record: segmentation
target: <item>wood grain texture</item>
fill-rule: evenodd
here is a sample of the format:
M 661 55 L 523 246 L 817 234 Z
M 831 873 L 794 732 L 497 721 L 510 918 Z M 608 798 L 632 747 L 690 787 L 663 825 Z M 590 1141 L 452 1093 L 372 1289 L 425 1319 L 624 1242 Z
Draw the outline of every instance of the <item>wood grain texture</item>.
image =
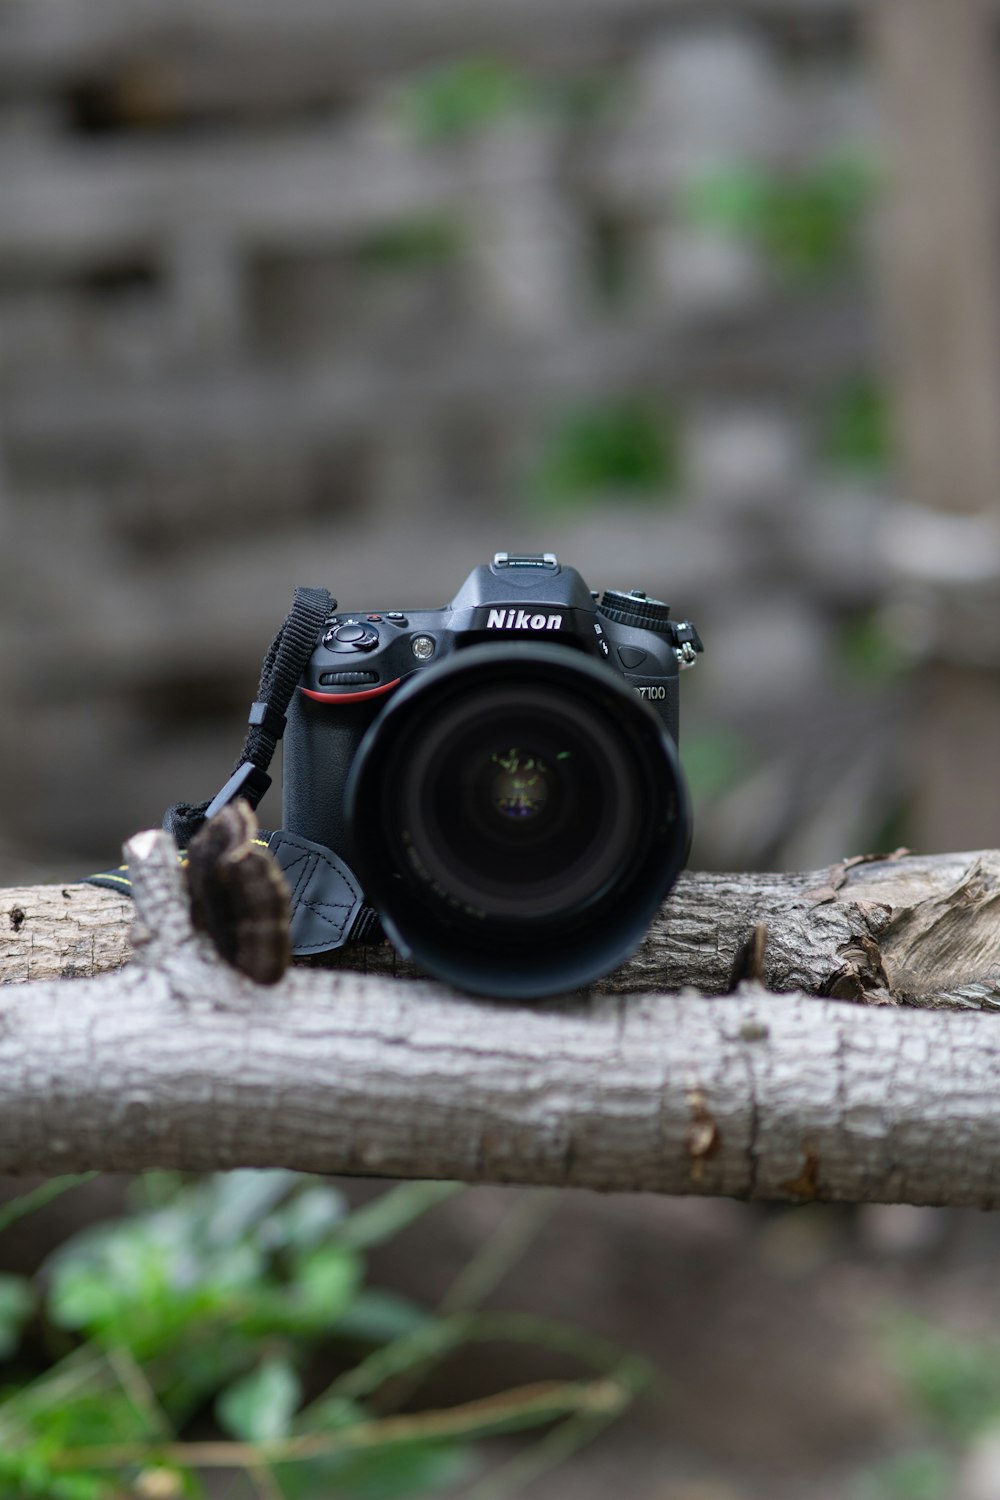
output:
M 755 982 L 726 997 L 603 989 L 532 1006 L 473 1001 L 428 981 L 400 982 L 375 974 L 297 970 L 266 990 L 224 965 L 205 936 L 195 932 L 171 842 L 151 832 L 129 846 L 136 884 L 136 959 L 122 971 L 90 979 L 13 985 L 0 992 L 0 1171 L 25 1173 L 166 1166 L 195 1170 L 278 1164 L 307 1170 L 770 1198 L 996 1205 L 1000 1202 L 1000 1027 L 990 1014 L 934 1010 L 934 1000 L 961 1003 L 960 988 L 949 982 L 940 998 L 921 988 L 923 1011 L 769 992 Z M 758 877 L 755 897 L 735 879 L 689 877 L 691 888 L 714 891 L 714 903 L 685 929 L 696 968 L 708 973 L 712 911 L 747 912 L 765 890 L 780 894 L 787 915 L 812 913 L 813 953 L 778 956 L 790 973 L 816 976 L 832 946 L 861 939 L 875 909 L 886 945 L 885 977 L 925 983 L 931 962 L 955 978 L 964 972 L 955 933 L 994 919 L 997 855 L 859 864 L 836 872 L 843 884 L 817 887 L 814 877 Z M 855 906 L 854 931 L 843 909 Z

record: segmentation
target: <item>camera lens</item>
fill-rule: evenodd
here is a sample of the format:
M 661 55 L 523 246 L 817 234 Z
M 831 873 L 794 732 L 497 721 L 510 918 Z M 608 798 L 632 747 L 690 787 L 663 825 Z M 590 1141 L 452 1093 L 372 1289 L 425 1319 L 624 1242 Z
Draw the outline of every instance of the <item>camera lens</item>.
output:
M 672 741 L 654 714 L 608 668 L 562 646 L 476 646 L 458 653 L 403 689 L 371 727 L 358 753 L 347 792 L 354 864 L 395 943 L 431 972 L 471 990 L 501 996 L 553 993 L 588 982 L 621 962 L 637 944 L 686 856 L 689 828 L 686 800 Z
M 453 702 L 435 705 L 417 731 L 413 748 L 393 758 L 390 816 L 403 832 L 406 859 L 417 876 L 482 917 L 512 919 L 531 924 L 555 917 L 565 920 L 606 885 L 641 834 L 639 773 L 627 743 L 592 705 L 583 704 L 572 688 L 551 684 L 486 682 L 467 690 Z

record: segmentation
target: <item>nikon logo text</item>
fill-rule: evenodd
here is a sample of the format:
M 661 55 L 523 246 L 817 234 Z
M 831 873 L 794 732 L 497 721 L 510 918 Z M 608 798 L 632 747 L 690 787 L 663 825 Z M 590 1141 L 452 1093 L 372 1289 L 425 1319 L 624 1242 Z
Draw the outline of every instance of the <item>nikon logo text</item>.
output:
M 537 631 L 548 630 L 557 630 L 561 628 L 563 617 L 559 614 L 530 613 L 523 609 L 491 609 L 487 621 L 486 629 L 512 629 Z

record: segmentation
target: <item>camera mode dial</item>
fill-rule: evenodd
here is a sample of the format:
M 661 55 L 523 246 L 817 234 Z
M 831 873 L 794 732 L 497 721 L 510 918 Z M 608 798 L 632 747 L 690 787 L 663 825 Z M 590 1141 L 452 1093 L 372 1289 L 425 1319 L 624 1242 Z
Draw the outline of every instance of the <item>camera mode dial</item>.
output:
M 328 649 L 338 652 L 371 651 L 379 644 L 379 634 L 371 625 L 351 620 L 339 624 L 328 630 L 323 638 L 323 643 Z
M 660 601 L 648 598 L 642 591 L 636 590 L 627 593 L 605 588 L 599 608 L 600 613 L 608 620 L 621 625 L 652 630 L 671 635 L 670 606 Z

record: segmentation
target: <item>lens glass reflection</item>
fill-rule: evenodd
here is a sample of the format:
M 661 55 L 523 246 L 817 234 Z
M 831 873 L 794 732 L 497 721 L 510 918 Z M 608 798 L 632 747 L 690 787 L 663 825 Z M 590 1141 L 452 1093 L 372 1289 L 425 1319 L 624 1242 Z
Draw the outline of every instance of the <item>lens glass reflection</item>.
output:
M 548 768 L 541 759 L 517 747 L 511 747 L 503 751 L 494 752 L 490 757 L 490 764 L 494 771 L 490 787 L 490 799 L 495 810 L 500 817 L 511 820 L 534 819 L 543 811 L 548 800 Z

